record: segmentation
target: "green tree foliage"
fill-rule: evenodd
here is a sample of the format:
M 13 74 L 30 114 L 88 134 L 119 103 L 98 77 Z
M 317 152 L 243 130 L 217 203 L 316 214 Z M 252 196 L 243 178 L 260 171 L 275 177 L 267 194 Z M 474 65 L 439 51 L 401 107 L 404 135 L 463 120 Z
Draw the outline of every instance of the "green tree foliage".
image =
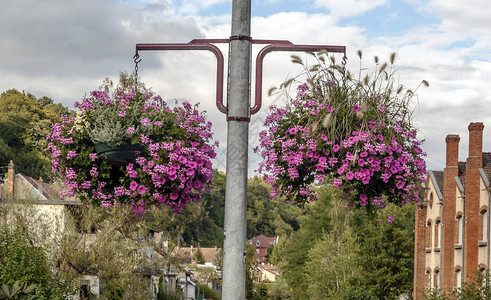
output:
M 42 247 L 35 246 L 33 242 L 17 224 L 13 223 L 9 225 L 5 223 L 0 226 L 0 286 L 6 299 L 33 299 L 35 293 L 35 299 L 63 299 L 66 294 L 72 287 L 67 286 L 63 286 L 65 282 L 56 278 L 56 274 L 52 273 L 49 268 L 48 260 L 45 251 Z
M 411 293 L 413 285 L 414 225 L 414 206 L 409 204 L 402 207 L 398 207 L 394 205 L 388 205 L 386 209 L 378 212 L 378 218 L 383 222 L 371 221 L 360 211 L 355 214 L 355 229 L 359 238 L 360 247 L 357 252 L 358 256 L 356 265 L 360 266 L 356 285 L 361 285 L 372 292 L 378 299 L 387 298 L 394 298 L 404 293 Z M 391 225 L 387 220 L 389 215 L 393 216 L 395 220 Z
M 248 180 L 248 188 L 247 199 L 248 203 L 247 218 L 247 238 L 250 239 L 257 235 L 274 236 L 286 236 L 298 229 L 297 215 L 302 211 L 299 208 L 292 205 L 286 205 L 280 200 L 276 199 L 272 200 L 270 197 L 271 188 L 260 176 L 254 176 Z
M 404 293 L 410 293 L 412 289 L 413 271 L 412 259 L 413 251 L 414 206 L 397 207 L 390 204 L 384 211 L 378 211 L 375 218 L 379 218 L 380 222 L 368 216 L 365 209 L 349 209 L 341 199 L 339 191 L 326 186 L 319 188 L 319 200 L 306 206 L 306 211 L 299 219 L 301 228 L 277 246 L 277 254 L 279 258 L 279 265 L 283 280 L 289 286 L 290 296 L 294 299 L 392 299 Z M 388 214 L 395 218 L 393 225 L 387 222 Z
M 67 108 L 59 104 L 54 104 L 52 99 L 47 97 L 37 98 L 31 94 L 12 89 L 4 92 L 0 96 L 0 166 L 6 166 L 12 159 L 16 165 L 17 171 L 36 178 L 41 176 L 46 180 L 51 179 L 51 171 L 50 160 L 45 150 L 47 145 L 46 136 L 50 131 L 52 123 L 58 121 L 60 114 L 68 112 Z
M 329 232 L 324 232 L 314 245 L 308 252 L 308 260 L 306 263 L 306 270 L 308 281 L 308 293 L 312 299 L 325 299 L 326 296 L 333 299 L 338 298 L 346 289 L 350 289 L 349 281 L 359 270 L 356 261 L 356 253 L 359 247 L 357 239 L 349 223 L 350 219 L 347 208 L 344 203 L 334 200 L 331 204 L 330 216 L 332 228 Z

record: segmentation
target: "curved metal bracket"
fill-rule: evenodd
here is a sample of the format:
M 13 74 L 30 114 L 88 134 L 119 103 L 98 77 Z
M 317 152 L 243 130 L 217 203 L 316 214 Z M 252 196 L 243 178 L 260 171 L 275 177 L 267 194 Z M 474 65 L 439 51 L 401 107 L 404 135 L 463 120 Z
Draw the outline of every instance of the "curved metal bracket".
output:
M 346 47 L 344 46 L 311 45 L 295 45 L 287 41 L 283 41 L 279 43 L 276 41 L 271 41 L 272 43 L 260 50 L 257 56 L 256 61 L 256 74 L 255 97 L 255 103 L 251 110 L 251 114 L 257 113 L 260 109 L 262 105 L 262 82 L 263 60 L 266 55 L 267 54 L 273 51 L 291 51 L 312 52 L 324 50 L 328 52 L 346 53 Z
M 139 51 L 150 50 L 206 50 L 210 51 L 216 56 L 217 60 L 216 98 L 216 104 L 218 109 L 223 113 L 227 113 L 227 108 L 224 104 L 223 97 L 224 58 L 220 49 L 212 44 L 221 43 L 229 43 L 234 39 L 247 39 L 253 44 L 266 44 L 268 45 L 261 49 L 256 58 L 256 68 L 255 100 L 254 104 L 249 113 L 254 114 L 258 112 L 262 105 L 262 82 L 263 62 L 265 55 L 273 51 L 289 51 L 312 52 L 324 50 L 331 52 L 342 53 L 346 54 L 346 46 L 314 45 L 296 45 L 284 40 L 254 40 L 249 37 L 237 36 L 233 36 L 228 39 L 195 39 L 186 44 L 174 44 L 170 43 L 150 44 L 136 44 L 136 57 Z
M 136 52 L 138 55 L 138 51 L 151 50 L 207 50 L 212 52 L 216 56 L 217 60 L 217 68 L 216 91 L 216 103 L 217 107 L 222 113 L 226 113 L 227 109 L 223 102 L 223 78 L 224 60 L 223 55 L 219 48 L 210 43 L 227 43 L 230 41 L 228 39 L 206 40 L 201 40 L 197 39 L 185 44 L 136 44 Z

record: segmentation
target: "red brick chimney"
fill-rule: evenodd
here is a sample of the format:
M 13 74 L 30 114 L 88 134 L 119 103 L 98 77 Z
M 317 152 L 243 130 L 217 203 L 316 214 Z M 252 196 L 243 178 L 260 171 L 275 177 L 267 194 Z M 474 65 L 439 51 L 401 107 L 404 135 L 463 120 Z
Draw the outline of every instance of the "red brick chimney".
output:
M 456 209 L 456 187 L 455 176 L 458 176 L 458 157 L 460 136 L 452 134 L 446 136 L 446 166 L 444 170 L 443 189 L 443 203 L 444 203 L 442 211 L 442 245 L 441 249 L 442 253 L 441 270 L 442 278 L 442 288 L 445 289 L 449 288 L 451 289 L 455 286 L 454 279 L 454 255 L 455 233 L 457 226 L 455 219 Z
M 484 126 L 481 121 L 476 123 L 472 123 L 468 126 L 469 134 L 469 156 L 466 162 L 465 187 L 465 210 L 464 255 L 464 279 L 468 276 L 472 277 L 474 272 L 478 269 L 478 243 L 480 239 L 480 226 L 479 209 L 480 187 L 480 179 L 479 168 L 482 167 L 482 148 L 483 130 Z
M 427 276 L 425 273 L 426 263 L 425 240 L 427 205 L 426 203 L 421 203 L 416 205 L 415 210 L 415 236 L 414 259 L 414 276 L 413 295 L 415 300 L 419 299 L 424 298 L 425 289 L 427 285 Z
M 11 199 L 14 197 L 14 181 L 15 169 L 13 161 L 10 161 L 9 165 L 8 163 L 8 175 L 7 180 L 8 178 L 7 185 L 7 197 Z

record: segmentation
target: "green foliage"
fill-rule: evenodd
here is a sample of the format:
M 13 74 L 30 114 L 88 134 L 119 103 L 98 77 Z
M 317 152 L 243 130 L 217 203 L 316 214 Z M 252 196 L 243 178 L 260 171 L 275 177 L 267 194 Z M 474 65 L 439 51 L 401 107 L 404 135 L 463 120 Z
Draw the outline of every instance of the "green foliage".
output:
M 0 289 L 0 299 L 17 299 L 21 300 L 28 299 L 34 299 L 32 293 L 37 286 L 37 284 L 31 284 L 29 285 L 26 283 L 21 284 L 20 281 L 16 281 L 12 286 L 9 286 L 5 284 L 2 285 Z
M 364 215 L 360 210 L 355 216 L 355 229 L 360 240 L 360 247 L 358 251 L 358 264 L 361 268 L 359 275 L 359 283 L 369 289 L 378 298 L 392 298 L 404 293 L 411 293 L 413 281 L 414 225 L 414 205 L 408 205 L 401 207 L 389 204 L 384 210 L 378 211 L 378 218 L 382 221 L 370 221 L 369 216 Z M 393 216 L 395 220 L 392 225 L 387 220 L 389 215 Z
M 462 283 L 462 287 L 449 290 L 443 290 L 436 288 L 429 289 L 425 291 L 424 299 L 429 300 L 491 300 L 491 288 L 490 281 L 491 277 L 490 272 L 488 269 L 482 272 L 475 271 L 473 275 L 468 277 L 466 281 Z
M 280 259 L 279 265 L 283 281 L 287 284 L 293 299 L 392 299 L 402 294 L 412 292 L 413 264 L 412 260 L 413 250 L 414 207 L 410 205 L 403 207 L 388 205 L 386 209 L 376 212 L 376 216 L 368 216 L 366 210 L 350 209 L 340 199 L 339 191 L 326 186 L 319 188 L 319 200 L 306 206 L 306 212 L 300 219 L 300 229 L 277 246 Z M 394 216 L 395 220 L 393 224 L 387 222 L 388 215 Z M 380 218 L 380 223 L 374 219 Z
M 221 300 L 221 295 L 215 290 L 206 285 L 203 285 L 203 284 L 199 286 L 200 289 L 204 294 L 205 299 L 209 299 L 210 298 L 214 300 Z
M 204 264 L 205 263 L 205 259 L 202 252 L 200 247 L 198 246 L 194 259 L 195 259 L 196 263 L 200 264 Z
M 180 300 L 183 298 L 183 294 L 181 291 L 168 289 L 164 288 L 160 288 L 158 293 L 157 298 L 159 300 Z
M 47 267 L 45 254 L 42 248 L 34 246 L 27 240 L 19 227 L 3 224 L 0 229 L 0 266 L 0 284 L 12 285 L 18 281 L 18 284 L 31 283 L 45 284 L 49 283 L 50 275 Z
M 356 263 L 356 253 L 359 248 L 358 240 L 349 224 L 350 219 L 348 213 L 347 207 L 342 203 L 338 201 L 333 201 L 331 205 L 330 217 L 333 228 L 319 237 L 314 246 L 308 251 L 308 260 L 306 263 L 306 270 L 308 281 L 308 291 L 311 299 L 325 299 L 326 297 L 335 299 L 343 291 L 351 288 L 349 280 L 359 272 L 359 268 Z
M 23 173 L 36 178 L 41 176 L 46 180 L 51 179 L 51 167 L 49 158 L 45 150 L 47 146 L 46 135 L 50 132 L 51 124 L 57 121 L 60 114 L 68 112 L 67 108 L 59 104 L 54 104 L 50 98 L 45 97 L 37 98 L 31 94 L 12 89 L 4 92 L 0 96 L 0 166 L 6 166 L 12 159 L 16 165 L 17 172 Z
M 290 205 L 285 205 L 281 199 L 270 199 L 271 188 L 260 176 L 254 176 L 248 180 L 248 188 L 247 199 L 248 203 L 247 218 L 247 238 L 250 239 L 255 236 L 259 235 L 272 236 L 285 236 L 290 234 L 294 231 L 298 229 L 297 215 L 302 211 L 297 207 Z
M 1 289 L 0 298 L 4 297 L 7 299 L 62 299 L 71 292 L 71 284 L 63 277 L 57 276 L 56 272 L 51 272 L 48 266 L 48 261 L 44 249 L 34 245 L 33 241 L 28 238 L 22 228 L 14 224 L 8 225 L 3 223 L 0 227 L 0 267 L 0 285 Z

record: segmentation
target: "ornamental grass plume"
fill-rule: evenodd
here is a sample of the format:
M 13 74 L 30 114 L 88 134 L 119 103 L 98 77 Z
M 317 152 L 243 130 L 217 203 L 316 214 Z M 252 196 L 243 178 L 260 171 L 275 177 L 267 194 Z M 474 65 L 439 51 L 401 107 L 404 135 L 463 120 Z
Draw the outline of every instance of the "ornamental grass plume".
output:
M 336 63 L 334 57 L 328 57 L 324 51 L 316 55 L 318 63 L 308 68 L 296 55 L 292 61 L 304 65 L 306 80 L 298 85 L 296 96 L 290 99 L 285 107 L 272 106 L 264 124 L 268 129 L 260 133 L 261 162 L 258 170 L 267 182 L 273 186 L 271 197 L 283 195 L 290 201 L 294 201 L 302 207 L 306 202 L 316 200 L 315 184 L 327 183 L 343 190 L 345 198 L 349 206 L 365 207 L 369 210 L 385 207 L 385 201 L 402 205 L 410 201 L 420 201 L 419 193 L 426 174 L 425 154 L 421 148 L 421 142 L 417 137 L 417 131 L 411 123 L 412 110 L 409 104 L 415 93 L 396 84 L 394 77 L 396 70 L 394 64 L 395 54 L 391 55 L 390 62 L 379 65 L 376 57 L 375 70 L 362 77 L 361 67 L 357 78 Z M 288 79 L 279 89 L 285 90 L 297 80 Z M 424 80 L 421 84 L 429 86 Z
M 193 106 L 186 102 L 171 109 L 159 96 L 154 96 L 151 92 L 139 93 L 128 92 L 118 89 L 113 98 L 102 91 L 94 91 L 80 103 L 74 104 L 77 110 L 75 114 L 61 116 L 59 123 L 53 124 L 52 131 L 47 137 L 52 159 L 52 169 L 68 188 L 67 196 L 75 196 L 87 203 L 106 206 L 131 205 L 136 215 L 143 214 L 146 206 L 163 204 L 178 210 L 190 202 L 200 200 L 200 194 L 210 186 L 213 175 L 211 160 L 216 156 L 215 152 L 218 142 L 213 142 L 211 130 L 211 122 L 207 121 L 205 115 L 198 111 L 198 105 Z M 137 149 L 134 161 L 121 165 L 112 164 L 96 151 L 95 146 L 98 142 L 114 148 L 126 144 L 134 145 Z

